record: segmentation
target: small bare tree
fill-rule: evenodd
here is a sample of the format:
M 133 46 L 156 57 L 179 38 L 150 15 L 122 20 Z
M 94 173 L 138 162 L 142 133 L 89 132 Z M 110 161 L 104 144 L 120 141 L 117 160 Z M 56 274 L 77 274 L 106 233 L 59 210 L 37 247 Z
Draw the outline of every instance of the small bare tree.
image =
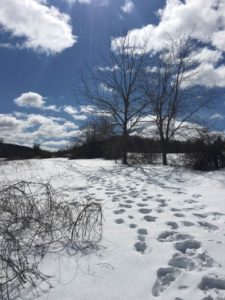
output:
M 117 132 L 122 134 L 123 140 L 123 149 L 122 160 L 123 164 L 127 164 L 128 140 L 130 135 L 145 112 L 147 104 L 142 97 L 140 88 L 140 82 L 143 76 L 143 71 L 146 65 L 146 54 L 145 47 L 139 48 L 133 40 L 131 44 L 129 33 L 126 37 L 122 37 L 114 40 L 113 45 L 111 45 L 108 58 L 104 60 L 106 66 L 102 67 L 97 67 L 94 71 L 89 69 L 89 76 L 82 78 L 82 83 L 81 94 L 86 98 L 88 102 L 95 106 L 98 110 L 107 114 L 112 118 Z
M 169 142 L 174 136 L 177 131 L 185 128 L 192 122 L 197 120 L 193 119 L 197 112 L 208 104 L 210 100 L 208 96 L 203 95 L 203 90 L 199 86 L 195 85 L 193 81 L 196 76 L 196 71 L 197 62 L 194 60 L 192 55 L 194 50 L 192 41 L 185 37 L 179 37 L 178 39 L 169 41 L 167 48 L 161 51 L 158 55 L 154 55 L 154 60 L 152 66 L 146 69 L 145 78 L 143 82 L 142 88 L 148 100 L 153 117 L 153 120 L 156 126 L 156 130 L 160 140 L 163 163 L 163 165 L 167 165 L 167 155 Z

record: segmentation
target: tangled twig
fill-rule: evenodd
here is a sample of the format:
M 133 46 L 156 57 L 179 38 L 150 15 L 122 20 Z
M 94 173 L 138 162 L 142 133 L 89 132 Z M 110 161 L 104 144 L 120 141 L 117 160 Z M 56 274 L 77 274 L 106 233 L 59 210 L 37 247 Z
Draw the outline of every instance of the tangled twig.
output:
M 22 181 L 11 185 L 3 187 L 0 191 L 0 299 L 12 299 L 21 287 L 25 287 L 29 284 L 37 291 L 38 282 L 45 282 L 50 286 L 49 276 L 41 272 L 39 268 L 39 264 L 50 250 L 57 252 L 61 251 L 66 247 L 71 246 L 78 251 L 91 246 L 100 241 L 102 234 L 102 209 L 99 203 L 88 201 L 87 203 L 71 202 L 66 201 L 62 198 L 57 197 L 50 184 Z

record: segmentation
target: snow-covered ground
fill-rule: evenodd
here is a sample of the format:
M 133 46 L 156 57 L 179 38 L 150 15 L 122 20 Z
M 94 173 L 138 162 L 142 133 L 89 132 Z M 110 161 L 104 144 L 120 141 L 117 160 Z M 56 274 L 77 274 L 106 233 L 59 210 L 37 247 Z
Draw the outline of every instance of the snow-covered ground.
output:
M 98 248 L 75 255 L 70 254 L 65 251 L 59 255 L 49 254 L 43 262 L 42 269 L 45 273 L 54 276 L 52 282 L 54 287 L 41 295 L 39 299 L 44 300 L 149 300 L 153 299 L 168 300 L 217 300 L 225 299 L 225 170 L 205 173 L 189 171 L 174 167 L 144 166 L 125 167 L 112 161 L 96 160 L 82 160 L 50 159 L 8 162 L 1 162 L 0 169 L 0 179 L 2 183 L 20 180 L 48 181 L 67 198 L 79 200 L 88 196 L 102 203 L 104 213 L 103 236 Z M 21 299 L 34 299 L 28 294 L 24 293 Z

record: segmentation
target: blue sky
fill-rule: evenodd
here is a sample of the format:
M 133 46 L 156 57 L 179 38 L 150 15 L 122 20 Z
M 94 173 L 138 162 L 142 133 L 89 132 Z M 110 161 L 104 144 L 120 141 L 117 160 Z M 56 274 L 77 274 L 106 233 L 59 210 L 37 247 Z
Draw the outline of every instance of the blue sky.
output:
M 145 34 L 152 36 L 148 51 L 157 51 L 163 46 L 163 42 L 168 35 L 172 36 L 179 32 L 191 34 L 201 45 L 193 54 L 199 60 L 197 82 L 210 91 L 214 90 L 215 98 L 213 110 L 209 110 L 205 115 L 215 127 L 225 131 L 225 1 L 209 0 L 93 0 L 0 0 L 0 59 L 1 63 L 0 76 L 0 136 L 7 142 L 31 145 L 35 142 L 42 143 L 47 149 L 54 149 L 66 146 L 69 140 L 79 134 L 79 126 L 93 113 L 92 108 L 77 104 L 76 98 L 72 91 L 72 86 L 76 86 L 79 80 L 80 73 L 84 72 L 87 65 L 94 67 L 101 64 L 101 57 L 108 50 L 106 44 L 111 38 L 124 34 L 128 31 L 140 38 Z

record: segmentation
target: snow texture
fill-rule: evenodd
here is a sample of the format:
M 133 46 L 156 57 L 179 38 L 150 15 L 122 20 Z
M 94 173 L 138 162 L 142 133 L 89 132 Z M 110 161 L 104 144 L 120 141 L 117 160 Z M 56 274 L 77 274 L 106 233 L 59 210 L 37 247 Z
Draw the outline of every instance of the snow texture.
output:
M 103 205 L 104 218 L 103 229 L 103 237 L 97 248 L 78 253 L 70 253 L 69 248 L 60 254 L 49 253 L 44 260 L 41 267 L 43 272 L 52 277 L 53 288 L 40 294 L 39 300 L 70 300 L 74 299 L 85 300 L 99 299 L 106 300 L 155 300 L 218 300 L 225 299 L 225 207 L 225 174 L 225 170 L 203 173 L 190 171 L 175 167 L 149 166 L 143 166 L 125 167 L 118 163 L 101 160 L 82 160 L 50 159 L 48 160 L 36 160 L 1 162 L 0 169 L 0 179 L 2 183 L 10 183 L 20 180 L 50 182 L 57 192 L 69 199 L 76 201 L 83 199 L 93 199 Z M 21 291 L 21 299 L 35 299 L 30 290 Z

